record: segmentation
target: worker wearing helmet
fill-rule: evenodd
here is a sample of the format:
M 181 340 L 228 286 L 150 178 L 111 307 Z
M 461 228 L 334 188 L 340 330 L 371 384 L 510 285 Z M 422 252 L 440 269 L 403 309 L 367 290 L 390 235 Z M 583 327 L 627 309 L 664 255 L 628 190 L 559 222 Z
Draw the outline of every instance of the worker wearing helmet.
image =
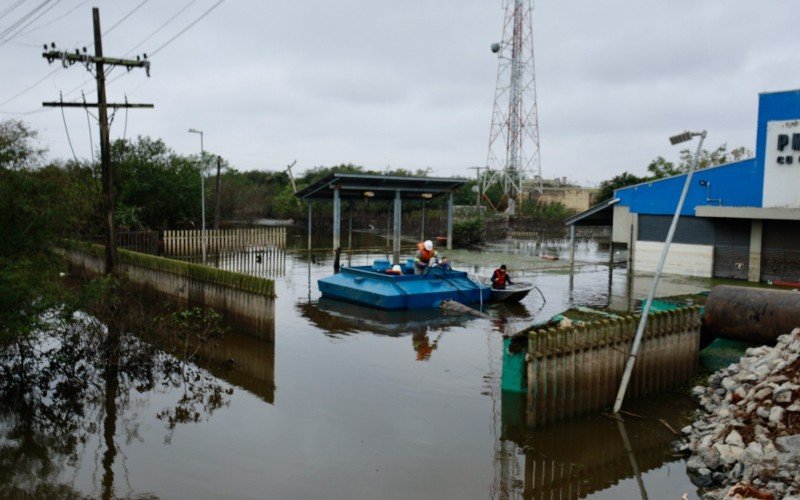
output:
M 388 274 L 395 275 L 402 275 L 403 273 L 401 266 L 397 264 L 396 264 L 392 266 L 393 267 L 384 271 Z
M 424 242 L 418 243 L 418 249 L 415 255 L 414 262 L 414 270 L 416 276 L 422 274 L 431 263 L 436 261 L 437 257 L 437 253 L 431 240 L 427 240 Z

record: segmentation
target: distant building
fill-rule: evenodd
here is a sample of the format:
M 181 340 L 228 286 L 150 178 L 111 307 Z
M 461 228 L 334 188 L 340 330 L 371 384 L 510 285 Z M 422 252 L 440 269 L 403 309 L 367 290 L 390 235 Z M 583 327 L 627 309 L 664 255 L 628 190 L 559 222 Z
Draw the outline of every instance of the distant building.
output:
M 749 159 L 697 171 L 693 177 L 663 272 L 695 276 L 746 279 L 753 281 L 775 281 L 800 282 L 800 90 L 760 94 L 756 138 L 756 157 Z M 614 198 L 566 221 L 568 225 L 604 224 L 613 219 L 612 241 L 625 244 L 629 247 L 629 267 L 637 271 L 654 272 L 686 177 L 684 174 L 615 190 Z
M 551 179 L 542 179 L 542 193 L 539 193 L 539 181 L 538 177 L 533 180 L 526 182 L 523 188 L 523 197 L 524 203 L 531 202 L 539 202 L 548 204 L 559 203 L 563 205 L 568 209 L 578 212 L 582 212 L 590 208 L 595 201 L 599 189 L 593 188 L 585 188 L 569 183 L 566 177 Z

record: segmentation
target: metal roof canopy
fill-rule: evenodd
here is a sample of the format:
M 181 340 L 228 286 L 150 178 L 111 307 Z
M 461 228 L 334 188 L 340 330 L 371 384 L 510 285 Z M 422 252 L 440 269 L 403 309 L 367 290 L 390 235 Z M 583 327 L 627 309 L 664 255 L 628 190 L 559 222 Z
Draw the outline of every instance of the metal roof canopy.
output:
M 453 221 L 453 192 L 466 183 L 467 179 L 453 178 L 419 177 L 364 174 L 333 173 L 294 194 L 297 198 L 305 200 L 308 204 L 308 249 L 311 250 L 312 228 L 312 203 L 316 200 L 331 200 L 333 204 L 333 230 L 334 272 L 338 272 L 339 267 L 341 216 L 341 200 L 373 199 L 389 201 L 393 199 L 393 235 L 394 239 L 393 250 L 393 263 L 398 265 L 400 256 L 401 230 L 402 200 L 413 200 L 422 201 L 423 212 L 422 219 L 421 239 L 425 239 L 425 208 L 427 200 L 446 194 L 448 195 L 447 216 L 447 250 L 452 249 Z M 349 227 L 352 231 L 352 209 L 350 211 Z
M 340 199 L 367 199 L 394 200 L 398 191 L 402 199 L 411 199 L 424 200 L 423 194 L 430 194 L 431 198 L 452 192 L 466 183 L 466 179 L 456 178 L 417 177 L 365 174 L 333 173 L 297 192 L 295 196 L 304 200 L 332 200 L 338 187 Z
M 613 224 L 613 206 L 621 200 L 617 198 L 613 198 L 591 207 L 585 211 L 565 219 L 563 222 L 569 226 L 607 226 Z
M 573 266 L 575 258 L 575 226 L 604 226 L 613 225 L 613 207 L 621 200 L 618 198 L 612 198 L 591 207 L 585 211 L 565 219 L 563 221 L 570 229 L 570 242 L 569 246 L 570 252 L 570 265 Z M 613 237 L 610 244 L 609 259 L 609 265 L 613 264 Z

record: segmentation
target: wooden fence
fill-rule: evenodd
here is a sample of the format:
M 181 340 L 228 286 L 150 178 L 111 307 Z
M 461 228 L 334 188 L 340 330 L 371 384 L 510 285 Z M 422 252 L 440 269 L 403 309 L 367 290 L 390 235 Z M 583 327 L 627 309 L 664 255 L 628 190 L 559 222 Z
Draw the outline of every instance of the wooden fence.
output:
M 132 251 L 154 255 L 158 255 L 158 243 L 159 235 L 158 231 L 132 231 L 130 232 L 117 232 L 117 247 Z
M 218 230 L 206 230 L 206 252 L 210 255 L 225 252 L 240 250 L 250 247 L 269 247 L 286 248 L 286 227 L 260 227 L 258 228 L 224 229 Z M 186 256 L 202 254 L 203 240 L 201 230 L 170 230 L 164 232 L 164 256 Z
M 528 425 L 536 426 L 607 407 L 614 402 L 639 320 L 639 315 L 598 321 L 562 329 L 540 329 L 529 332 L 527 376 L 528 380 L 527 417 Z M 700 307 L 695 306 L 674 310 L 651 313 L 626 397 L 635 398 L 673 388 L 685 383 L 696 373 L 700 333 Z

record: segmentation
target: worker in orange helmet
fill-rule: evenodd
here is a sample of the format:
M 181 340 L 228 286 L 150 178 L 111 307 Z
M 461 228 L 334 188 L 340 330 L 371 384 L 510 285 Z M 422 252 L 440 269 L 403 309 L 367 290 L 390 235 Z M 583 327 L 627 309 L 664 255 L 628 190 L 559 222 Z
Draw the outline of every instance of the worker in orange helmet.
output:
M 414 274 L 417 275 L 423 274 L 427 267 L 433 262 L 437 261 L 437 253 L 431 240 L 427 240 L 417 244 L 418 249 L 415 255 L 414 262 Z

